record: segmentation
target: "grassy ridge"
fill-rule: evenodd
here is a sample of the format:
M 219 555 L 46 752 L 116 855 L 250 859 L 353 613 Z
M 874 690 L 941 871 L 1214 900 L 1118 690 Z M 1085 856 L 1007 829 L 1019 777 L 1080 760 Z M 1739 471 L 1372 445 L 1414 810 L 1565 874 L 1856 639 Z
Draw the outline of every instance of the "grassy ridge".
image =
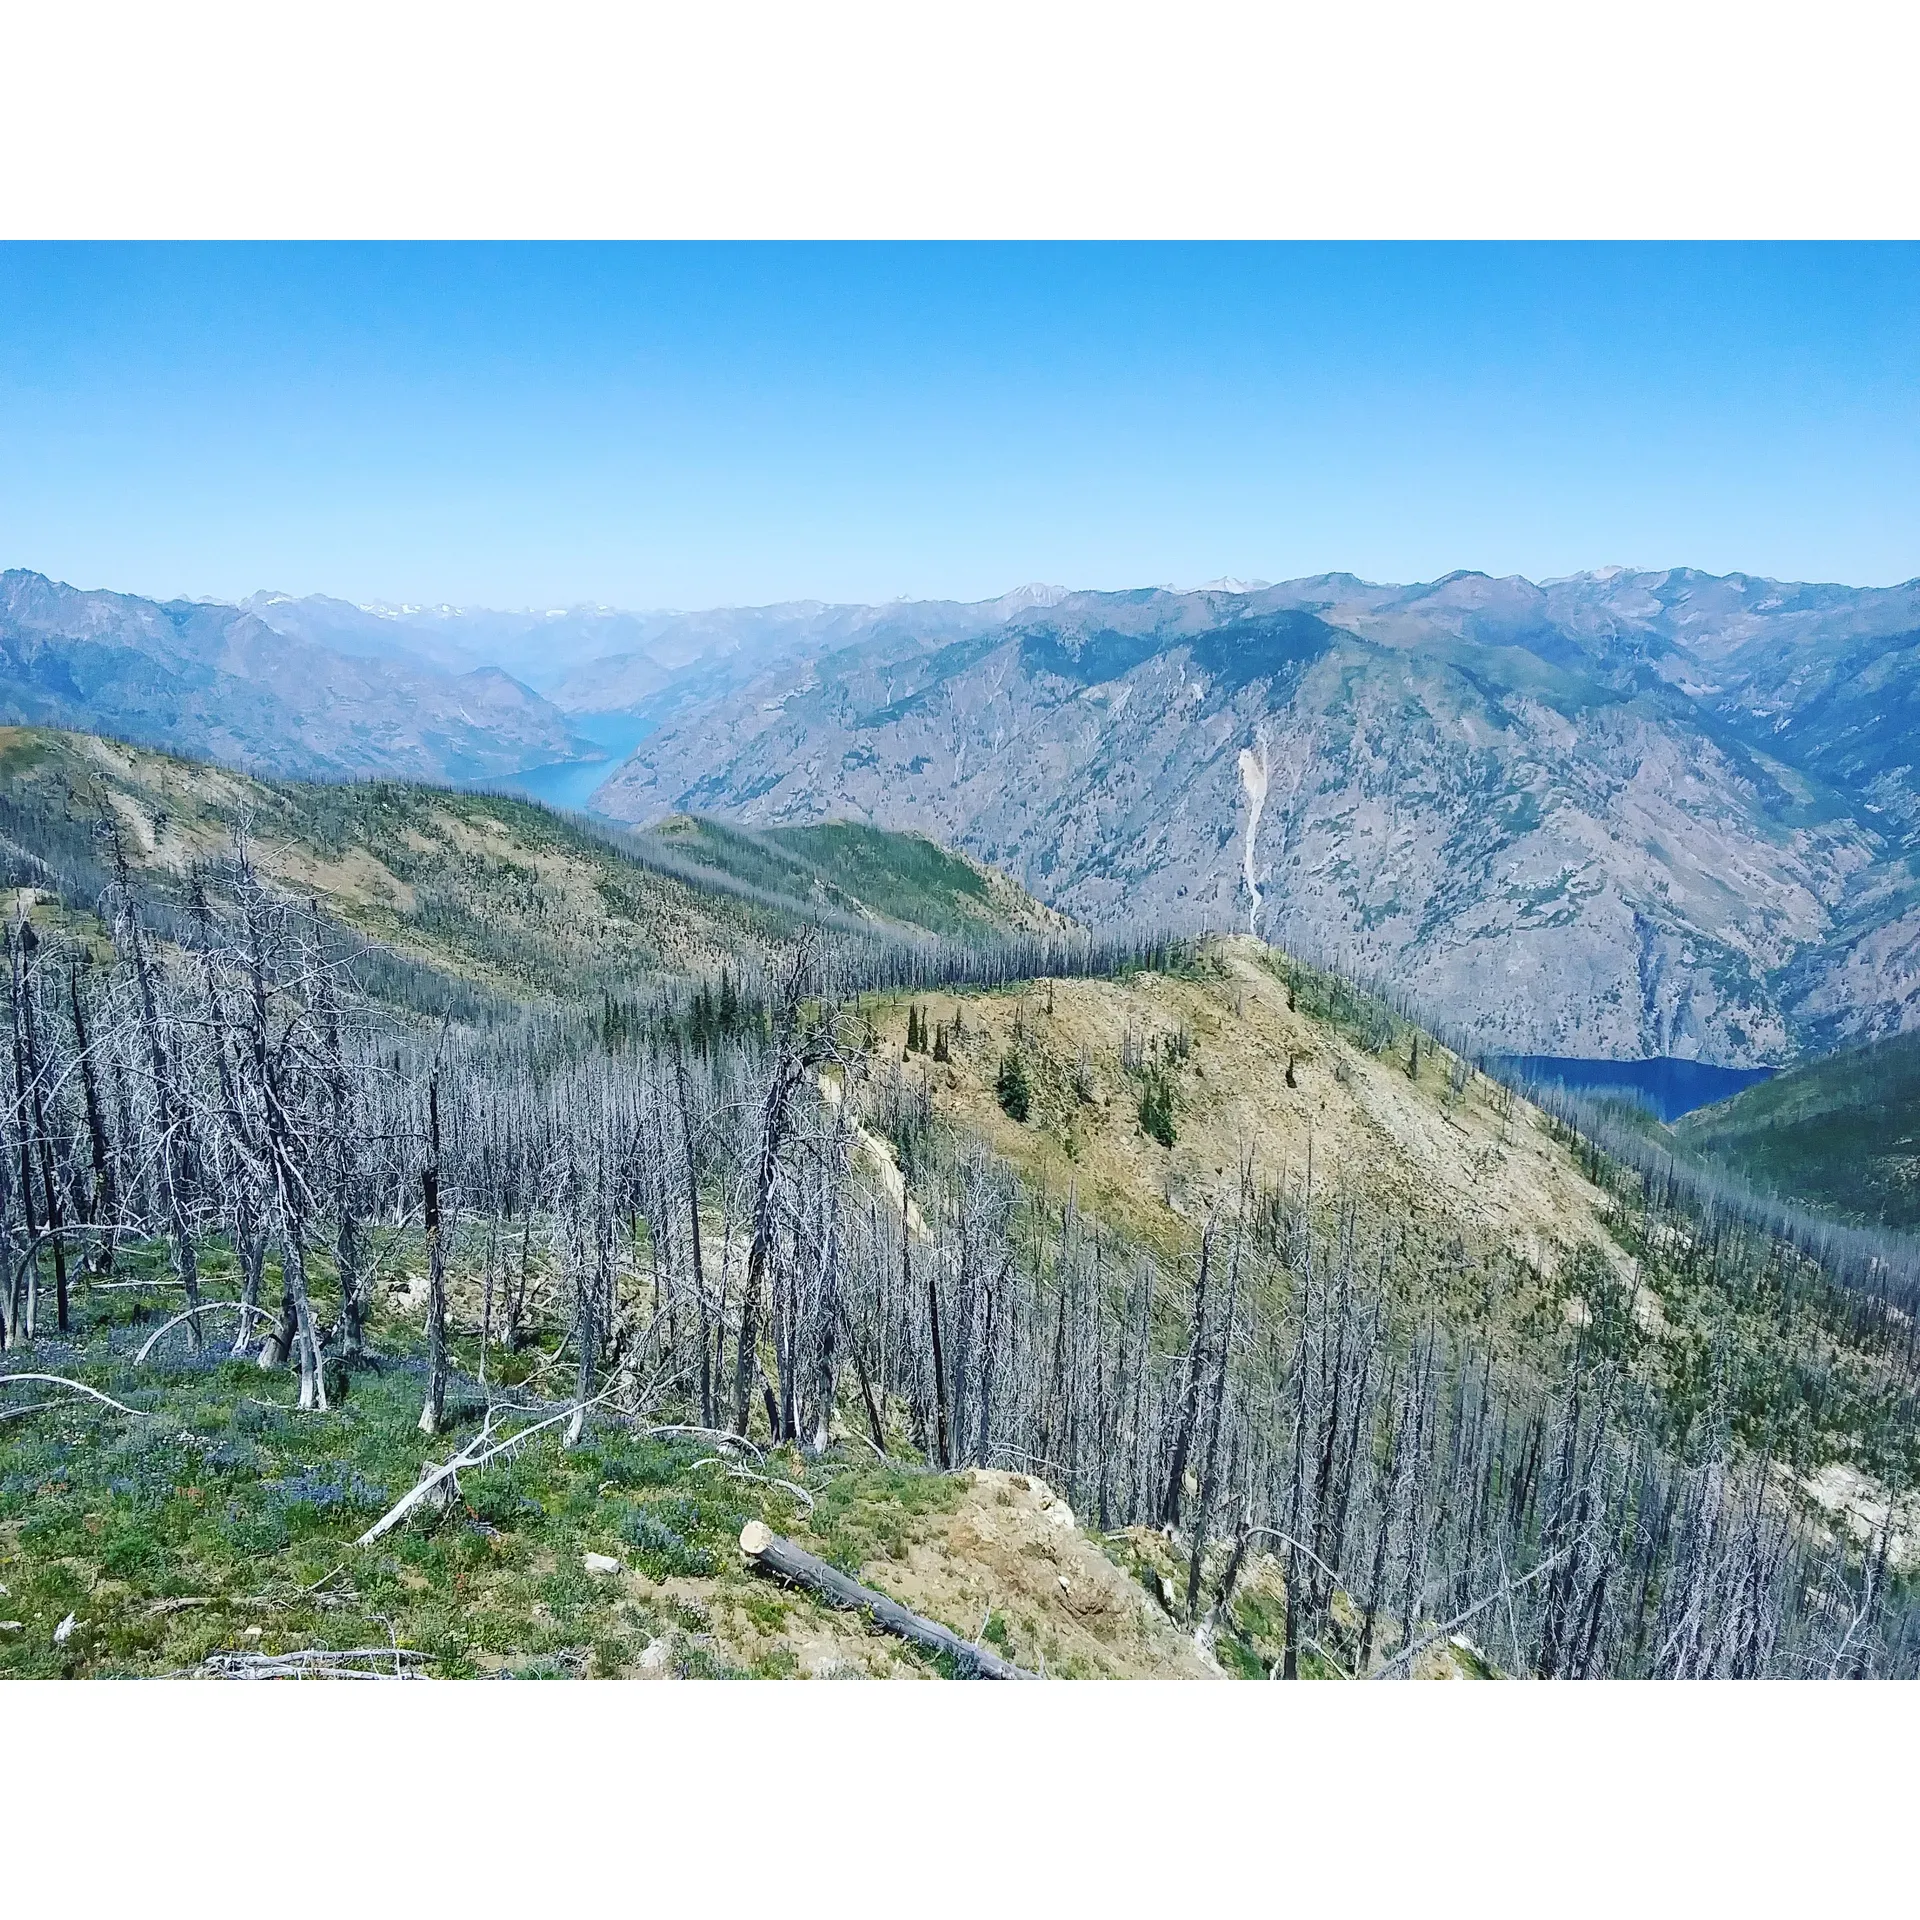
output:
M 823 908 L 960 941 L 981 941 L 1012 930 L 1043 930 L 1057 922 L 1012 884 L 921 835 L 886 831 L 857 822 L 843 821 L 754 831 L 702 816 L 678 815 L 633 837 L 640 846 L 661 848 L 682 860 L 804 907 Z
M 69 909 L 85 910 L 111 880 L 112 856 L 102 825 L 111 821 L 124 853 L 157 903 L 183 905 L 195 865 L 223 860 L 242 828 L 261 870 L 394 954 L 514 1000 L 586 997 L 653 978 L 711 972 L 724 960 L 765 959 L 820 919 L 882 937 L 938 935 L 976 942 L 1053 921 L 1016 887 L 919 837 L 848 825 L 749 834 L 708 821 L 676 821 L 648 836 L 613 835 L 514 795 L 458 791 L 392 780 L 334 784 L 272 782 L 84 735 L 0 728 L 0 883 L 58 893 Z

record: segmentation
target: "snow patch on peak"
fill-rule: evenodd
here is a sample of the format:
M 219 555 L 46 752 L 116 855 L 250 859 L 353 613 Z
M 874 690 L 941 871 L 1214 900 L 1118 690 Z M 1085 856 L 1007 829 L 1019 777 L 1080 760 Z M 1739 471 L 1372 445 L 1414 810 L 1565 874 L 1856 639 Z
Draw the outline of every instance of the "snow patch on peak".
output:
M 1637 574 L 1643 570 L 1630 565 L 1610 564 L 1580 571 L 1568 575 L 1545 578 L 1538 583 L 1542 588 L 1585 583 L 1604 584 Z
M 1034 582 L 1021 586 L 1001 596 L 995 604 L 1011 613 L 1033 608 L 1050 608 L 1069 596 L 1071 589 L 1053 584 Z

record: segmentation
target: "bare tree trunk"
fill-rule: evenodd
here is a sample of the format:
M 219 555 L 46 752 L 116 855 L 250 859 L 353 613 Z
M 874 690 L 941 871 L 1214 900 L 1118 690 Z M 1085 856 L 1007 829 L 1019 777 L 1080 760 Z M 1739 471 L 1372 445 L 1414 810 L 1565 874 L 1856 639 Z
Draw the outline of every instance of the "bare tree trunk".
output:
M 478 1376 L 480 1383 L 485 1386 L 488 1375 L 489 1351 L 492 1339 L 493 1311 L 495 1288 L 496 1259 L 499 1219 L 496 1213 L 490 1220 L 483 1284 L 483 1303 Z
M 300 1370 L 300 1409 L 327 1411 L 328 1399 L 320 1334 L 310 1297 L 306 1265 L 307 1181 L 300 1163 L 302 1142 L 289 1104 L 293 1090 L 283 1075 L 269 1029 L 269 904 L 252 870 L 242 836 L 236 855 L 241 890 L 245 936 L 245 967 L 249 990 L 249 1042 L 254 1088 L 260 1105 L 270 1184 L 270 1202 L 282 1250 L 283 1284 L 282 1330 L 291 1325 Z
M 441 1143 L 439 1109 L 439 1073 L 437 1063 L 428 1086 L 429 1121 L 428 1156 L 421 1175 L 424 1223 L 429 1264 L 427 1309 L 428 1387 L 418 1425 L 423 1434 L 436 1435 L 443 1425 L 448 1371 L 444 1237 L 441 1210 Z
M 191 1309 L 201 1305 L 197 1257 L 187 1199 L 191 1144 L 187 1114 L 178 1096 L 169 1046 L 160 1018 L 154 972 L 143 923 L 122 866 L 120 875 L 125 942 L 134 966 L 162 1136 L 158 1161 L 176 1270 Z M 196 1349 L 202 1344 L 201 1316 L 196 1312 L 187 1324 Z
M 52 1062 L 43 1059 L 38 1028 L 37 991 L 30 964 L 39 943 L 29 920 L 22 920 L 21 946 L 28 968 L 21 1005 L 32 1096 L 33 1125 L 37 1138 L 47 1226 L 52 1246 L 55 1273 L 57 1328 L 63 1334 L 71 1330 L 66 1259 L 64 1208 L 44 1090 Z
M 332 1182 L 335 1223 L 335 1260 L 341 1290 L 340 1353 L 350 1365 L 364 1356 L 367 1319 L 370 1313 L 361 1219 L 359 1149 L 355 1131 L 353 1090 L 345 1056 L 338 1000 L 333 984 L 317 902 L 309 904 L 310 958 L 324 1057 L 324 1075 L 331 1138 Z
M 287 1294 L 294 1313 L 300 1378 L 299 1405 L 301 1410 L 327 1411 L 328 1403 L 320 1339 L 309 1296 L 301 1222 L 297 1209 L 288 1206 L 283 1212 L 281 1243 Z
M 10 1314 L 10 1338 L 31 1342 L 36 1336 L 40 1225 L 34 1195 L 34 1171 L 27 1054 L 24 1033 L 24 983 L 19 951 L 11 929 L 6 934 L 9 963 L 13 1056 L 16 1093 L 15 1109 L 18 1132 L 19 1183 L 27 1246 L 22 1264 L 9 1279 L 16 1302 Z M 24 1303 L 18 1303 L 19 1280 L 23 1273 L 25 1284 Z
M 887 1451 L 882 1423 L 867 1368 L 851 1324 L 844 1301 L 840 1305 L 841 1316 L 848 1335 L 848 1344 L 853 1360 L 874 1447 L 877 1453 L 885 1458 Z
M 967 1641 L 940 1624 L 920 1616 L 771 1532 L 761 1521 L 749 1521 L 740 1537 L 741 1552 L 750 1562 L 809 1591 L 829 1604 L 863 1612 L 881 1627 L 950 1660 L 962 1676 L 1001 1680 L 1034 1678 L 987 1649 Z
M 777 1051 L 763 1105 L 756 1166 L 754 1226 L 742 1296 L 740 1326 L 736 1344 L 734 1430 L 744 1437 L 749 1423 L 752 1387 L 758 1364 L 759 1314 L 777 1227 L 777 1196 L 790 1107 L 807 1063 L 798 1031 L 800 991 L 804 975 L 797 960 L 785 991 L 780 1013 Z M 776 1409 L 773 1438 L 780 1438 Z
M 1386 1395 L 1393 1412 L 1385 1465 L 1385 1496 L 1381 1499 L 1374 1550 L 1354 1671 L 1363 1678 L 1370 1662 L 1378 1614 L 1384 1594 L 1390 1529 L 1401 1477 L 1404 1452 L 1403 1430 L 1404 1414 L 1395 1393 L 1395 1380 L 1390 1379 Z
M 689 1222 L 690 1268 L 700 1330 L 699 1388 L 702 1423 L 710 1428 L 715 1424 L 714 1363 L 709 1309 L 706 1291 L 700 1232 L 698 1163 L 683 1053 L 676 1039 L 672 1052 L 686 1176 L 686 1202 Z
M 938 1294 L 935 1276 L 930 1262 L 926 1285 L 935 1396 L 937 1460 L 942 1471 L 950 1469 L 952 1462 L 949 1435 L 948 1387 L 942 1341 Z
M 986 1289 L 979 1379 L 975 1457 L 983 1465 L 989 1460 L 990 1420 L 995 1370 L 996 1308 L 1000 1295 L 1004 1292 L 1011 1267 L 1012 1256 L 1008 1254 L 996 1280 Z
M 0 1141 L 0 1260 L 4 1260 L 4 1270 L 0 1270 L 0 1348 L 12 1348 L 18 1339 L 16 1290 L 19 1283 L 21 1262 L 16 1260 L 12 1224 L 13 1156 Z M 29 1230 L 25 1245 L 31 1250 L 32 1238 Z
M 245 1309 L 257 1308 L 260 1302 L 268 1242 L 268 1237 L 264 1229 L 256 1229 L 242 1236 L 236 1250 L 242 1273 L 241 1305 Z M 251 1331 L 257 1323 L 255 1314 L 249 1311 L 241 1311 L 229 1355 L 237 1360 L 251 1344 Z
M 1185 1379 L 1168 1473 L 1158 1518 L 1162 1526 L 1176 1526 L 1180 1516 L 1184 1480 L 1198 1414 L 1205 1355 L 1206 1314 L 1210 1263 L 1214 1224 L 1210 1217 L 1203 1232 L 1193 1305 L 1190 1337 L 1185 1369 Z
M 1227 1400 L 1228 1371 L 1236 1317 L 1241 1255 L 1244 1236 L 1244 1187 L 1241 1224 L 1237 1226 L 1231 1263 L 1225 1323 L 1219 1334 L 1207 1438 L 1204 1451 L 1193 1543 L 1190 1555 L 1187 1606 L 1189 1625 L 1196 1620 L 1205 1551 L 1214 1508 L 1218 1457 Z
M 530 1264 L 530 1248 L 532 1217 L 530 1208 L 524 1219 L 517 1285 L 509 1292 L 506 1307 L 505 1345 L 509 1354 L 517 1354 L 522 1346 L 526 1302 L 531 1285 Z
M 289 1277 L 286 1270 L 283 1251 L 282 1270 L 282 1286 L 279 1316 L 272 1331 L 263 1342 L 257 1360 L 258 1367 L 264 1371 L 273 1371 L 284 1365 L 294 1353 L 298 1330 L 298 1312 Z M 263 1228 L 260 1238 L 263 1267 L 267 1237 Z
M 86 1220 L 93 1233 L 88 1256 L 88 1271 L 100 1277 L 112 1273 L 116 1250 L 114 1227 L 118 1204 L 114 1169 L 80 983 L 80 969 L 77 961 L 69 967 L 69 996 L 79 1058 L 88 1131 L 92 1179 L 86 1203 Z
M 576 1446 L 584 1435 L 587 1403 L 594 1393 L 600 1330 L 597 1309 L 597 1283 L 576 1251 L 575 1272 L 575 1336 L 578 1353 L 574 1412 L 566 1430 L 563 1443 L 568 1448 Z

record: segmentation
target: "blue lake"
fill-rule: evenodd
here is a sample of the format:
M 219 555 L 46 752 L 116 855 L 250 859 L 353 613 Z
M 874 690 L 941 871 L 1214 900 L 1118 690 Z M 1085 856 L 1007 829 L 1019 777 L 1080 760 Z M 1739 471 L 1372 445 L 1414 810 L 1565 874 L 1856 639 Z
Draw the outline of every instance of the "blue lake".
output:
M 1627 1061 L 1525 1055 L 1492 1057 L 1488 1065 L 1501 1073 L 1594 1097 L 1612 1097 L 1632 1101 L 1669 1123 L 1694 1110 L 1725 1099 L 1772 1074 L 1771 1068 L 1739 1069 L 1672 1057 Z
M 602 749 L 603 758 L 550 764 L 469 784 L 512 790 L 559 809 L 586 811 L 593 792 L 655 727 L 654 720 L 624 714 L 572 715 L 568 721 L 574 731 Z

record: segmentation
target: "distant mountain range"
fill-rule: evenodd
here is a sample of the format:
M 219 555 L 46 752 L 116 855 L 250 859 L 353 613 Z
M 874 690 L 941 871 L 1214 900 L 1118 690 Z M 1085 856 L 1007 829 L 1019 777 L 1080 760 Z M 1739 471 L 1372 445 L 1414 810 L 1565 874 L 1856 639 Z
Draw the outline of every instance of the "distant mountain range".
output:
M 976 633 L 1056 597 L 1062 590 L 1032 587 L 976 607 L 940 602 L 878 608 L 811 601 L 697 612 L 637 612 L 596 606 L 515 611 L 445 606 L 360 605 L 327 596 L 257 592 L 236 605 L 202 600 L 157 602 L 126 594 L 77 589 L 25 570 L 0 573 L 0 721 L 107 731 L 141 744 L 217 758 L 252 770 L 329 778 L 374 773 L 472 782 L 599 755 L 590 738 L 567 717 L 646 713 L 650 719 L 696 712 L 780 663 L 897 629 L 935 639 Z
M 27 571 L 0 572 L 0 720 L 113 733 L 139 744 L 170 748 L 260 772 L 332 777 L 384 773 L 454 780 L 484 778 L 585 752 L 562 711 L 496 666 L 432 658 L 424 649 L 344 647 L 265 619 L 257 609 L 198 602 L 157 603 L 129 595 L 75 589 Z
M 635 714 L 655 729 L 591 800 L 608 817 L 641 824 L 693 810 L 764 828 L 843 818 L 926 833 L 1001 868 L 1051 905 L 1093 924 L 1135 920 L 1239 926 L 1393 980 L 1495 1051 L 1626 1057 L 1668 1053 L 1752 1065 L 1920 1023 L 1920 581 L 1877 590 L 1616 567 L 1542 583 L 1464 573 L 1409 587 L 1346 576 L 1106 593 L 1031 587 L 989 602 L 816 603 L 692 613 L 377 607 L 260 593 L 239 608 L 78 592 L 23 572 L 0 575 L 0 718 L 101 730 L 271 771 L 483 779 L 592 754 L 577 728 L 591 716 Z
M 597 606 L 520 612 L 454 607 L 362 606 L 327 597 L 256 593 L 241 606 L 276 630 L 350 656 L 390 659 L 457 673 L 487 666 L 508 673 L 570 712 L 626 712 L 672 688 L 676 706 L 733 686 L 785 658 L 850 643 L 902 620 L 918 635 L 951 637 L 986 629 L 1063 596 L 1065 589 L 1029 587 L 984 603 L 917 602 L 881 607 L 813 601 L 689 612 L 635 612 Z

